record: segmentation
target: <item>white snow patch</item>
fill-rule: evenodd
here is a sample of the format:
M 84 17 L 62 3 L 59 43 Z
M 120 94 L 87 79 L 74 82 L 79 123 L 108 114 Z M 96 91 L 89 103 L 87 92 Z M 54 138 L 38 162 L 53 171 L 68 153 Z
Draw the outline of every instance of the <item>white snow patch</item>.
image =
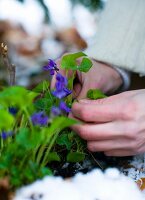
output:
M 60 29 L 61 28 L 71 27 L 72 25 L 72 19 L 71 8 L 71 4 L 69 0 L 53 0 L 55 1 L 49 0 L 44 0 L 45 4 L 49 7 L 49 9 L 51 20 L 56 27 L 56 28 Z
M 127 173 L 127 176 L 135 180 L 137 180 L 141 178 L 145 178 L 145 154 L 139 154 L 141 155 L 134 156 L 133 160 L 130 163 L 129 161 L 129 165 L 132 166 L 126 169 L 122 169 L 122 170 L 126 175 Z
M 132 179 L 129 178 L 120 173 L 117 169 L 113 168 L 105 170 L 105 173 L 98 169 L 92 171 L 86 174 L 79 173 L 74 177 L 70 180 L 64 180 L 59 177 L 48 177 L 48 176 L 41 180 L 39 180 L 32 184 L 28 186 L 22 188 L 17 191 L 14 200 L 30 200 L 35 197 L 35 199 L 40 200 L 69 200 L 97 200 L 95 199 L 102 200 L 129 200 L 127 199 L 136 200 L 141 200 L 145 199 L 144 194 L 139 190 L 137 186 Z
M 40 7 L 39 3 L 35 0 L 25 0 L 25 2 L 23 4 L 15 0 L 0 0 L 0 19 L 3 20 L 8 20 L 14 23 L 18 23 L 22 25 L 29 34 L 36 35 L 40 35 L 40 34 L 42 31 L 44 17 L 44 13 L 42 8 Z

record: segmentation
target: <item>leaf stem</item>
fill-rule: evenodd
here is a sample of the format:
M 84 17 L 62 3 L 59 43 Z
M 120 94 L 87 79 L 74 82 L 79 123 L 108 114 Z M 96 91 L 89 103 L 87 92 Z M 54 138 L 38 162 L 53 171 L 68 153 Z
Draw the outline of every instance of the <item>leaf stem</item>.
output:
M 24 106 L 23 110 L 29 122 L 31 130 L 33 131 L 34 130 L 33 127 L 32 120 L 31 122 L 30 116 L 28 111 Z
M 52 139 L 46 151 L 43 159 L 42 162 L 41 166 L 45 166 L 47 161 L 46 161 L 49 154 L 55 142 L 55 141 L 57 138 L 60 131 L 61 130 L 57 130 L 55 134 L 54 134 Z

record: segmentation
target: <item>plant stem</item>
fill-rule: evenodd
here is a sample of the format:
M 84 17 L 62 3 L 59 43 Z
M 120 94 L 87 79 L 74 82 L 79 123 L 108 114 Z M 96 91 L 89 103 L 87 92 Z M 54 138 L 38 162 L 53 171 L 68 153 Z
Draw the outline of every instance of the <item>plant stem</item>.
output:
M 103 170 L 104 170 L 104 169 L 101 165 L 96 159 L 91 152 L 89 152 L 92 157 L 98 166 Z
M 30 125 L 31 130 L 33 131 L 34 129 L 33 130 L 33 125 L 31 121 L 30 116 L 26 108 L 24 107 L 23 109 L 24 113 L 25 113 Z
M 46 161 L 48 156 L 50 152 L 52 147 L 53 147 L 54 143 L 57 138 L 60 131 L 58 129 L 57 132 L 54 134 L 52 139 L 47 149 L 43 159 L 42 162 L 41 166 L 45 166 L 46 165 Z
M 9 78 L 10 76 L 9 81 L 10 86 L 16 85 L 15 84 L 15 65 L 11 64 L 8 57 L 8 49 L 6 44 L 5 46 L 2 42 L 1 47 L 1 49 L 3 61 L 4 65 L 6 66 L 9 73 Z
M 37 159 L 36 160 L 37 163 L 39 164 L 41 160 L 42 159 L 45 151 L 45 150 L 47 147 L 46 146 L 49 145 L 49 141 L 51 140 L 54 134 L 54 132 L 49 132 L 50 135 L 51 135 L 50 138 L 49 138 L 45 141 L 45 143 L 42 145 L 39 150 L 38 155 L 37 155 Z M 52 134 L 52 135 L 51 134 Z
M 45 148 L 46 144 L 43 144 L 40 148 L 40 149 L 37 156 L 36 163 L 39 164 L 40 164 L 40 162 L 42 158 Z
M 4 145 L 3 139 L 1 137 L 1 143 L 0 154 L 0 156 L 3 149 Z
M 75 76 L 76 71 L 75 73 L 75 71 L 72 72 L 72 76 L 69 80 L 68 87 L 70 90 L 73 90 L 73 84 Z M 68 103 L 72 103 L 72 100 L 73 96 L 71 93 L 67 98 Z
M 26 158 L 27 160 L 28 155 L 27 154 L 22 158 L 22 162 L 21 160 L 19 167 L 21 169 L 22 168 L 23 170 L 23 165 L 24 165 Z

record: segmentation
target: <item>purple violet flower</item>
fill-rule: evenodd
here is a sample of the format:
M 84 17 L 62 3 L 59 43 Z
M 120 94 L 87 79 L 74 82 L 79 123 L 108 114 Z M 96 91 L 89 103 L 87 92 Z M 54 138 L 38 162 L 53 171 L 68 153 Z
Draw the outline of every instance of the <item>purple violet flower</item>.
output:
M 13 132 L 12 131 L 8 131 L 10 132 L 3 131 L 1 134 L 2 139 L 5 140 L 9 137 L 13 135 Z
M 61 110 L 67 112 L 65 113 L 69 113 L 71 110 L 66 104 L 65 102 L 61 101 L 59 107 Z
M 10 114 L 15 115 L 17 114 L 18 110 L 17 108 L 13 107 L 9 107 L 8 109 Z
M 64 87 L 68 85 L 67 84 L 68 82 L 66 77 L 61 75 L 60 73 L 57 73 L 56 78 L 57 81 L 61 83 Z
M 56 72 L 60 70 L 57 68 L 57 64 L 51 59 L 49 59 L 48 64 L 49 65 L 44 66 L 43 69 L 44 71 L 48 71 L 51 73 L 49 74 L 53 76 L 55 74 L 55 70 Z
M 57 116 L 61 114 L 61 112 L 60 108 L 59 108 L 55 106 L 54 105 L 51 109 L 52 114 L 55 116 Z
M 33 125 L 46 126 L 48 122 L 48 117 L 42 110 L 41 112 L 35 113 L 31 116 L 31 120 L 33 124 Z
M 66 88 L 64 88 L 63 90 L 57 91 L 56 89 L 55 91 L 52 91 L 52 93 L 56 97 L 60 99 L 64 98 L 64 97 L 67 97 L 67 96 L 72 93 L 71 90 L 68 90 L 68 89 L 66 90 Z M 69 91 L 69 92 L 68 92 Z
M 67 88 L 65 88 L 63 89 L 66 94 L 67 97 L 69 95 L 73 92 Z
M 66 88 L 68 80 L 67 82 L 67 78 L 58 73 L 56 76 L 56 81 L 57 79 L 55 86 L 56 90 L 52 92 L 53 95 L 60 99 L 61 99 L 71 94 L 72 92 L 72 91 Z

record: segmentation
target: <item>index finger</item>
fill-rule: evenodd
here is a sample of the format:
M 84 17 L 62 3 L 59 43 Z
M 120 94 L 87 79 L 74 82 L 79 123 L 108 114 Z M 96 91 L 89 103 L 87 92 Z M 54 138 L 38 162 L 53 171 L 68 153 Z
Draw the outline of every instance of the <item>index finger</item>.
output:
M 121 105 L 116 102 L 109 103 L 111 102 L 107 100 L 107 98 L 104 99 L 96 100 L 91 100 L 90 103 L 83 103 L 83 101 L 77 102 L 74 103 L 72 107 L 72 113 L 74 116 L 75 117 L 81 119 L 82 121 L 89 122 L 109 122 L 114 121 L 118 119 L 121 119 L 122 114 Z

